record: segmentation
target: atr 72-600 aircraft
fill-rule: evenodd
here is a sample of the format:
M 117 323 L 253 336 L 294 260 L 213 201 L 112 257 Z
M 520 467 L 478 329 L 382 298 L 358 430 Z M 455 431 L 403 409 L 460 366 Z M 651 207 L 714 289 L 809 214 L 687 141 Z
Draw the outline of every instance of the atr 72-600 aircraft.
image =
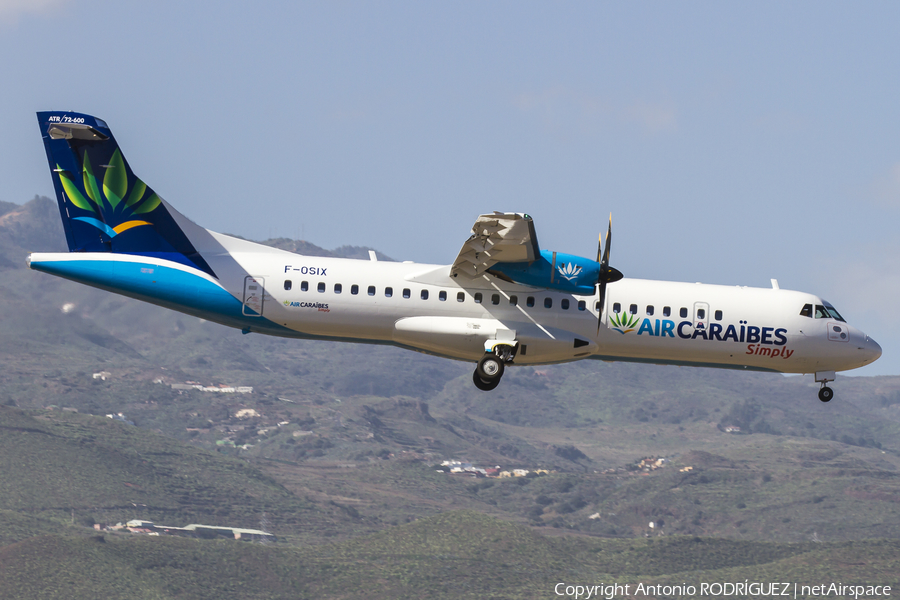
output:
M 848 324 L 832 305 L 815 295 L 778 289 L 776 281 L 767 289 L 628 279 L 609 265 L 611 226 L 596 260 L 540 249 L 531 217 L 518 212 L 480 215 L 452 265 L 384 262 L 330 258 L 302 256 L 206 230 L 184 217 L 133 174 L 105 121 L 88 115 L 68 112 L 40 112 L 38 117 L 70 253 L 32 253 L 27 260 L 30 268 L 214 321 L 243 331 L 298 338 L 388 344 L 476 364 L 472 382 L 483 391 L 497 387 L 507 365 L 533 365 L 592 359 L 815 374 L 821 401 L 830 401 L 835 372 L 868 365 L 882 355 L 879 344 Z

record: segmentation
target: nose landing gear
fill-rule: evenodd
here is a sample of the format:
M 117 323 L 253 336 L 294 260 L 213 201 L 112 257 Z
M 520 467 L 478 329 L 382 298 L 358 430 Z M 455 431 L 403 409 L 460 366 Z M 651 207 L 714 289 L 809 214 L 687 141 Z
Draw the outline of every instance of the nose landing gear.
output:
M 485 391 L 490 391 L 494 389 L 498 386 L 500 382 L 500 378 L 498 377 L 491 380 L 484 380 L 480 377 L 477 372 L 473 372 L 473 382 L 476 387 L 480 390 Z
M 834 381 L 836 377 L 836 373 L 833 371 L 815 372 L 815 382 L 821 382 L 821 387 L 818 393 L 818 399 L 824 403 L 829 402 L 834 396 L 833 390 L 826 385 L 830 381 Z
M 489 391 L 494 389 L 498 386 L 504 372 L 506 364 L 511 364 L 515 356 L 519 344 L 512 345 L 506 344 L 498 344 L 490 348 L 479 361 L 473 374 L 473 382 L 477 388 L 483 391 Z

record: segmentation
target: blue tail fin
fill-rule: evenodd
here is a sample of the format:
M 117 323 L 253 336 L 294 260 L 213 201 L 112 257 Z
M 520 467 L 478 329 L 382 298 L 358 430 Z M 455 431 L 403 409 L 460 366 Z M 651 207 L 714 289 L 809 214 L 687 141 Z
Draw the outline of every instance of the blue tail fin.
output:
M 110 252 L 140 255 L 170 260 L 197 268 L 215 277 L 211 269 L 176 222 L 167 206 L 151 188 L 134 175 L 106 123 L 102 120 L 86 114 L 50 111 L 37 114 L 50 167 L 68 245 L 71 252 Z

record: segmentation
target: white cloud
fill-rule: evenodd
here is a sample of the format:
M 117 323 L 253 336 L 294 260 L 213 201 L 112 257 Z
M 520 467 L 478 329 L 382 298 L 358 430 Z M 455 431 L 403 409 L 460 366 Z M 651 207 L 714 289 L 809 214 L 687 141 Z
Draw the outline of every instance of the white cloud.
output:
M 815 266 L 816 270 L 831 273 L 840 279 L 840 284 L 827 294 L 826 299 L 832 302 L 851 325 L 859 328 L 878 342 L 883 347 L 883 355 L 872 367 L 866 367 L 865 375 L 888 374 L 900 374 L 900 324 L 896 317 L 897 299 L 900 295 L 900 269 L 895 258 L 900 254 L 900 244 L 891 241 L 874 243 L 854 250 L 852 256 L 835 260 L 824 260 Z
M 581 133 L 599 127 L 601 121 L 612 113 L 612 108 L 595 98 L 564 87 L 555 87 L 536 92 L 521 93 L 514 101 L 522 113 L 537 116 L 548 129 L 555 133 L 563 133 L 569 131 Z
M 887 330 L 894 334 L 900 331 L 900 323 L 896 318 L 896 301 L 900 296 L 900 267 L 895 259 L 900 253 L 900 244 L 892 241 L 871 243 L 853 251 L 850 257 L 822 261 L 817 267 L 824 272 L 831 272 L 841 279 L 840 289 L 832 294 L 841 298 L 828 299 L 841 304 L 839 308 L 853 325 L 858 320 L 877 323 L 877 327 L 883 331 Z M 867 332 L 878 338 L 872 330 Z
M 515 104 L 523 114 L 532 115 L 540 119 L 545 127 L 555 134 L 588 134 L 605 127 L 618 126 L 637 127 L 641 132 L 649 134 L 667 133 L 677 130 L 677 111 L 670 103 L 662 101 L 649 101 L 641 99 L 630 101 L 614 101 L 598 96 L 559 86 L 536 92 L 526 92 L 518 95 L 515 99 Z
M 72 0 L 0 0 L 0 22 L 16 22 L 18 18 L 26 14 L 46 14 L 63 6 Z
M 888 171 L 877 178 L 873 184 L 872 188 L 875 199 L 880 205 L 893 208 L 900 208 L 900 161 L 891 167 Z
M 639 101 L 624 109 L 623 114 L 628 121 L 637 123 L 646 133 L 655 133 L 670 132 L 675 130 L 677 125 L 676 120 L 676 112 L 674 107 L 661 103 L 650 103 Z

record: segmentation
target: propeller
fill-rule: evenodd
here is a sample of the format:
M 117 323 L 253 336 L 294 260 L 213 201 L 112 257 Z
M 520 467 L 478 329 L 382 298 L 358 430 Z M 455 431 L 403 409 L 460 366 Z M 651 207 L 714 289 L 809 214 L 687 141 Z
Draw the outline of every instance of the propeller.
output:
M 611 215 L 610 213 L 609 225 L 604 249 L 602 232 L 599 236 L 597 259 L 600 265 L 598 275 L 597 285 L 599 289 L 599 295 L 598 302 L 599 306 L 598 315 L 598 335 L 602 322 L 602 316 L 604 311 L 606 291 L 606 287 L 608 283 L 615 282 L 623 278 L 623 274 L 613 267 L 609 267 L 609 260 L 611 241 Z

